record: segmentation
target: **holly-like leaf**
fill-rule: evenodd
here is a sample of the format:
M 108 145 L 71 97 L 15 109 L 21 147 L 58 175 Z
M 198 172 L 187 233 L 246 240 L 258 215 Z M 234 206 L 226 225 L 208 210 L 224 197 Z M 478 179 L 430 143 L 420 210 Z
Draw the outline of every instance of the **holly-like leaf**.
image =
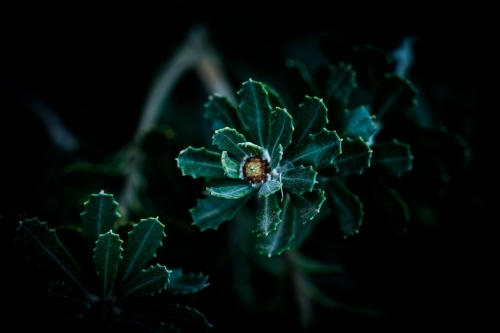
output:
M 253 195 L 248 195 L 238 199 L 232 200 L 211 196 L 197 200 L 197 205 L 189 210 L 195 225 L 197 225 L 203 232 L 207 229 L 217 229 L 221 223 L 232 219 L 234 216 Z
M 120 218 L 120 214 L 117 211 L 118 204 L 114 199 L 113 194 L 105 194 L 103 190 L 98 194 L 92 194 L 89 200 L 84 203 L 84 210 L 80 215 L 83 221 L 83 234 L 87 241 L 94 245 L 100 235 L 115 229 L 115 223 Z
M 372 151 L 366 142 L 359 138 L 356 140 L 352 140 L 348 138 L 342 141 L 342 154 L 335 159 L 333 163 L 336 168 L 339 175 L 344 176 L 351 174 L 361 174 L 366 168 L 370 167 L 370 164 L 372 155 Z
M 372 154 L 370 171 L 379 175 L 389 175 L 394 174 L 400 176 L 405 172 L 412 170 L 413 158 L 409 144 L 400 143 L 397 139 L 393 139 L 392 141 L 376 144 L 372 146 L 373 150 L 373 154 Z
M 326 85 L 325 98 L 329 106 L 334 106 L 337 110 L 345 107 L 348 103 L 352 92 L 357 86 L 355 79 L 356 74 L 351 65 L 347 65 L 342 62 L 337 66 L 329 65 L 330 75 Z
M 387 74 L 385 78 L 375 90 L 372 102 L 372 109 L 378 120 L 382 122 L 386 122 L 402 116 L 410 109 L 414 107 L 417 103 L 416 96 L 417 90 L 410 82 L 396 75 L 391 74 Z
M 264 149 L 260 146 L 254 144 L 250 142 L 243 142 L 245 143 L 240 143 L 237 145 L 248 151 L 250 156 L 256 156 L 254 155 L 262 156 L 264 151 Z
M 301 145 L 298 146 L 292 153 L 290 157 L 290 162 L 292 162 L 296 165 L 313 166 L 317 167 L 326 164 L 331 164 L 336 157 L 341 153 L 341 140 L 335 131 L 329 131 L 323 128 L 319 133 L 314 135 L 310 134 Z
M 272 113 L 271 117 L 272 121 L 271 122 L 269 142 L 268 151 L 272 158 L 275 154 L 276 150 L 278 150 L 280 145 L 282 150 L 286 149 L 290 143 L 292 139 L 293 125 L 293 119 L 287 111 L 283 109 L 278 108 Z M 274 169 L 277 165 L 276 166 L 273 160 L 272 161 L 271 169 Z
M 237 93 L 240 97 L 239 110 L 242 117 L 249 130 L 250 135 L 252 136 L 253 142 L 255 142 L 262 147 L 266 147 L 268 142 L 268 133 L 270 121 L 271 107 L 268 100 L 268 93 L 260 82 L 250 80 L 243 83 L 241 88 Z
M 256 245 L 260 253 L 267 254 L 269 258 L 273 255 L 279 255 L 290 248 L 291 241 L 295 236 L 295 225 L 297 222 L 297 212 L 291 203 L 290 196 L 287 194 L 284 200 L 283 207 L 283 211 L 281 216 L 282 220 L 275 231 L 271 232 L 266 236 L 257 237 L 257 243 Z
M 281 221 L 280 218 L 281 209 L 279 207 L 277 199 L 275 195 L 271 195 L 259 198 L 259 204 L 258 202 L 256 221 L 257 219 L 257 226 L 254 232 L 256 232 L 258 236 L 268 235 L 272 231 L 276 230 L 277 227 Z
M 53 283 L 49 289 L 49 294 L 51 298 L 53 303 L 58 307 L 62 309 L 73 308 L 75 312 L 79 310 L 84 311 L 90 308 L 91 304 L 85 294 L 80 291 L 73 289 L 69 287 L 65 284 L 61 282 L 56 282 L 58 283 Z
M 274 180 L 270 180 L 263 183 L 258 193 L 258 197 L 266 197 L 280 190 L 281 188 L 281 183 L 278 181 Z
M 240 178 L 239 173 L 240 164 L 236 162 L 229 157 L 226 150 L 222 152 L 221 161 L 222 165 L 225 175 L 229 177 L 230 178 Z
M 54 229 L 48 229 L 46 222 L 41 222 L 36 218 L 31 219 L 27 219 L 21 222 L 16 230 L 17 235 L 16 242 L 20 244 L 21 250 L 29 255 L 31 259 L 38 260 L 40 266 L 45 265 L 48 270 L 60 274 L 60 279 L 77 287 L 84 292 L 86 292 L 82 284 L 83 278 L 83 274 L 80 268 L 72 256 L 60 242 Z
M 118 269 L 118 263 L 122 258 L 121 254 L 123 250 L 121 246 L 123 242 L 120 238 L 118 234 L 114 234 L 111 230 L 109 232 L 100 235 L 96 243 L 94 259 L 96 273 L 100 295 L 105 298 L 108 297 L 113 290 Z
M 197 148 L 189 147 L 186 149 L 181 151 L 176 159 L 177 161 L 177 165 L 181 170 L 183 175 L 189 175 L 194 178 L 203 177 L 224 177 L 224 171 L 221 164 L 221 154 L 202 148 Z
M 300 194 L 307 191 L 308 192 L 312 191 L 313 187 L 316 182 L 316 178 L 317 172 L 313 170 L 311 166 L 307 167 L 303 167 L 302 165 L 300 166 L 286 171 L 281 174 L 281 180 L 285 189 L 293 193 Z
M 209 100 L 204 106 L 206 110 L 205 117 L 212 120 L 212 130 L 215 130 L 226 127 L 232 128 L 236 128 L 239 121 L 236 109 L 229 101 L 226 96 L 222 96 L 216 93 L 213 95 L 209 96 Z
M 306 192 L 302 194 L 298 194 L 292 193 L 291 196 L 292 202 L 294 206 L 297 210 L 297 221 L 302 224 L 306 223 L 314 218 L 320 211 L 322 205 L 326 198 L 323 190 L 318 189 L 311 192 Z
M 362 219 L 364 214 L 363 209 L 363 205 L 359 198 L 351 192 L 349 190 L 346 186 L 336 179 L 331 179 L 328 184 L 328 194 L 336 214 L 339 221 L 340 228 L 344 235 L 349 236 L 359 232 L 359 229 L 362 223 Z
M 273 170 L 277 167 L 278 167 L 282 159 L 283 155 L 283 149 L 281 145 L 278 145 L 277 149 L 274 150 L 273 155 L 271 155 L 271 160 L 270 167 L 271 165 L 271 170 Z
M 227 199 L 238 199 L 247 195 L 253 191 L 253 187 L 247 183 L 242 183 L 244 184 L 237 185 L 217 187 L 206 188 L 212 196 L 219 197 Z
M 327 109 L 323 102 L 323 100 L 316 97 L 305 96 L 305 101 L 299 105 L 299 113 L 293 134 L 293 144 L 296 146 L 303 142 L 311 134 L 317 134 L 325 127 L 328 122 L 327 115 Z
M 164 225 L 156 218 L 141 219 L 140 222 L 134 225 L 132 229 L 128 234 L 128 241 L 125 249 L 123 252 L 123 258 L 120 262 L 119 267 L 119 271 L 121 274 L 121 283 L 122 285 L 140 273 L 148 261 L 156 256 L 156 251 L 162 244 L 162 239 L 166 236 L 164 232 Z
M 247 142 L 247 140 L 244 136 L 233 129 L 227 127 L 222 129 L 216 130 L 212 138 L 213 140 L 213 144 L 218 146 L 222 150 L 228 151 L 238 157 L 243 157 L 248 155 L 252 155 L 252 152 L 248 150 L 243 146 L 238 144 Z
M 371 115 L 368 110 L 365 106 L 361 106 L 357 108 L 352 110 L 345 110 L 339 131 L 341 137 L 349 137 L 352 139 L 356 139 L 360 136 L 364 141 L 368 141 L 371 136 L 376 130 L 376 126 Z
M 169 281 L 169 277 L 170 271 L 167 270 L 165 266 L 157 264 L 145 270 L 143 269 L 142 271 L 125 285 L 117 296 L 119 302 L 125 302 L 143 296 L 152 295 L 165 289 Z
M 184 274 L 180 268 L 176 268 L 171 270 L 170 277 L 170 281 L 167 287 L 167 291 L 171 292 L 174 294 L 185 294 L 194 293 L 203 289 L 209 285 L 208 281 L 208 276 L 203 275 L 202 273 L 196 274 L 192 273 L 188 274 Z

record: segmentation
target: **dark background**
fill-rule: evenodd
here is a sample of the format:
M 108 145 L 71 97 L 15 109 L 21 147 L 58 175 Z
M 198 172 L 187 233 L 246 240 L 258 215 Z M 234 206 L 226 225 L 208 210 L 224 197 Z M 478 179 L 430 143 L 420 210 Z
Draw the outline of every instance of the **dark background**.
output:
M 0 210 L 6 262 L 3 272 L 7 297 L 2 311 L 3 323 L 27 328 L 35 326 L 52 312 L 47 290 L 52 281 L 22 255 L 13 241 L 18 219 L 35 216 L 46 222 L 78 219 L 73 210 L 58 206 L 55 186 L 64 186 L 53 181 L 59 169 L 76 161 L 101 162 L 132 139 L 144 100 L 157 70 L 175 52 L 193 24 L 205 24 L 215 47 L 221 54 L 225 69 L 236 91 L 247 74 L 257 81 L 281 76 L 286 58 L 295 57 L 309 64 L 322 57 L 314 46 L 318 36 L 328 32 L 340 33 L 356 44 L 371 43 L 389 51 L 397 47 L 405 36 L 418 36 L 415 46 L 415 62 L 410 78 L 425 97 L 440 124 L 461 135 L 470 149 L 470 163 L 445 185 L 446 195 L 441 197 L 433 193 L 421 193 L 439 207 L 437 220 L 430 224 L 411 224 L 408 232 L 403 236 L 370 234 L 352 240 L 361 250 L 375 253 L 376 261 L 356 261 L 357 276 L 365 287 L 361 297 L 383 308 L 389 315 L 389 320 L 367 319 L 358 315 L 323 309 L 318 310 L 320 323 L 332 328 L 381 326 L 458 325 L 464 322 L 480 322 L 487 316 L 480 300 L 490 293 L 487 254 L 493 252 L 493 243 L 487 239 L 493 225 L 491 187 L 494 176 L 491 159 L 495 154 L 489 147 L 493 125 L 488 98 L 494 93 L 488 83 L 492 64 L 491 41 L 487 30 L 464 28 L 459 24 L 443 24 L 446 28 L 424 29 L 425 24 L 395 23 L 389 28 L 381 28 L 377 20 L 357 20 L 357 24 L 347 24 L 350 20 L 319 20 L 314 24 L 262 15 L 251 19 L 236 17 L 221 19 L 206 19 L 199 15 L 175 21 L 152 16 L 150 20 L 136 15 L 80 18 L 32 14 L 3 25 L 1 73 L 1 149 L 2 198 Z M 211 274 L 211 286 L 193 302 L 215 327 L 213 331 L 238 331 L 243 327 L 258 328 L 266 321 L 268 328 L 294 329 L 294 325 L 285 323 L 291 315 L 250 313 L 234 308 L 235 299 L 222 297 L 224 272 Z M 85 144 L 75 155 L 66 155 L 54 145 L 41 121 L 25 103 L 34 96 L 55 112 L 70 131 Z M 191 256 L 203 258 L 185 263 L 194 271 L 210 271 L 211 261 L 200 254 L 217 236 L 209 233 L 188 238 L 198 244 L 184 244 L 183 250 L 192 251 Z M 195 106 L 206 101 L 207 94 L 192 73 L 186 73 L 175 92 L 175 100 L 191 100 Z M 172 193 L 164 193 L 167 205 Z M 171 245 L 172 256 L 178 250 Z

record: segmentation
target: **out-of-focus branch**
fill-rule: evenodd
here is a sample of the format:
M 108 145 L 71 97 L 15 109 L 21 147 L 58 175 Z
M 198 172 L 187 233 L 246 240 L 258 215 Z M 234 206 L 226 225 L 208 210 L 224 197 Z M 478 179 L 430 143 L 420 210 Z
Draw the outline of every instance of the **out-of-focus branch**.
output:
M 137 146 L 144 134 L 156 125 L 166 103 L 179 80 L 188 70 L 193 69 L 198 75 L 208 94 L 219 93 L 227 96 L 231 101 L 235 101 L 235 94 L 223 70 L 222 61 L 208 40 L 208 32 L 204 26 L 195 26 L 188 34 L 184 43 L 169 61 L 164 66 L 154 83 L 146 99 L 134 137 L 134 141 L 131 148 L 135 151 L 127 170 L 128 170 L 123 189 L 119 196 L 122 218 L 119 222 L 123 224 L 128 223 L 129 209 L 138 205 L 139 201 L 137 193 L 140 182 L 141 168 L 145 158 Z

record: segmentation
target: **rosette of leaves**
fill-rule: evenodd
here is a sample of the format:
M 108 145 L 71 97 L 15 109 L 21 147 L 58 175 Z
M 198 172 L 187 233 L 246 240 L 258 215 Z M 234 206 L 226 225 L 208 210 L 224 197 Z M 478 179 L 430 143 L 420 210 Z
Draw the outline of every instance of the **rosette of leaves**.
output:
M 206 117 L 210 119 L 214 130 L 213 142 L 222 152 L 211 151 L 205 148 L 197 148 L 189 147 L 179 153 L 177 163 L 183 174 L 194 178 L 203 177 L 207 185 L 207 197 L 198 200 L 196 207 L 189 210 L 195 223 L 202 231 L 210 228 L 217 229 L 222 222 L 229 220 L 252 198 L 256 198 L 256 224 L 253 231 L 257 234 L 257 246 L 261 253 L 269 255 L 279 254 L 290 248 L 291 240 L 301 233 L 304 225 L 318 214 L 325 199 L 324 191 L 315 187 L 318 168 L 331 165 L 337 156 L 341 154 L 341 140 L 335 131 L 325 129 L 327 109 L 321 99 L 307 96 L 300 106 L 301 114 L 295 123 L 278 94 L 272 88 L 251 79 L 243 84 L 238 93 L 240 101 L 237 107 L 231 104 L 226 97 L 216 94 L 210 97 L 206 105 Z
M 204 332 L 211 326 L 200 312 L 190 307 L 159 300 L 157 294 L 164 290 L 177 294 L 194 293 L 208 286 L 207 277 L 202 274 L 184 274 L 181 269 L 168 269 L 163 265 L 158 264 L 145 267 L 156 255 L 156 250 L 162 246 L 162 240 L 165 236 L 163 224 L 156 218 L 143 219 L 134 225 L 128 234 L 125 250 L 122 246 L 123 242 L 115 231 L 115 225 L 120 216 L 117 210 L 118 203 L 114 200 L 113 195 L 102 192 L 98 194 L 92 194 L 89 200 L 84 204 L 85 208 L 81 215 L 83 222 L 82 233 L 88 243 L 93 245 L 94 272 L 87 276 L 72 255 L 60 241 L 54 229 L 49 229 L 46 223 L 34 218 L 21 221 L 16 231 L 17 235 L 16 242 L 20 244 L 21 250 L 57 276 L 59 280 L 50 286 L 49 293 L 53 303 L 69 316 L 56 323 L 47 324 L 50 329 L 57 325 L 61 325 L 66 328 L 87 330 L 104 329 L 116 329 L 122 331 L 132 326 L 134 331 L 163 332 L 178 332 L 179 327 L 188 327 Z M 147 305 L 141 304 L 141 299 L 147 299 Z

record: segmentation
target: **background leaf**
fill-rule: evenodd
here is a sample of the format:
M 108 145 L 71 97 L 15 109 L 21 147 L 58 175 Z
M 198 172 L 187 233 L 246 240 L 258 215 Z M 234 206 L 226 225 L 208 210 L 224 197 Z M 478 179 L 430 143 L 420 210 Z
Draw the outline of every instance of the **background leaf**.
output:
M 346 236 L 358 233 L 361 225 L 364 213 L 363 210 L 363 205 L 359 198 L 355 195 L 342 183 L 335 179 L 333 179 L 328 182 L 328 196 L 331 200 L 334 210 L 339 221 L 340 229 Z
M 201 290 L 205 288 L 209 285 L 208 280 L 208 276 L 201 274 L 203 273 L 196 274 L 192 273 L 184 274 L 181 268 L 171 269 L 170 277 L 170 281 L 166 289 L 170 292 L 174 294 L 187 294 L 194 293 Z
M 222 96 L 216 93 L 210 96 L 209 95 L 209 100 L 204 106 L 206 111 L 204 116 L 212 121 L 212 130 L 220 129 L 225 127 L 234 128 L 240 123 L 237 114 L 236 107 L 232 105 L 229 101 L 226 96 Z
M 395 139 L 389 142 L 373 144 L 373 151 L 370 171 L 378 175 L 390 175 L 392 174 L 400 176 L 405 172 L 410 171 L 413 165 L 413 157 L 411 153 L 410 146 L 407 144 L 401 143 Z
M 381 121 L 385 123 L 403 116 L 412 108 L 417 104 L 416 96 L 417 92 L 416 88 L 407 80 L 395 75 L 387 74 L 378 87 L 375 89 L 372 104 L 371 102 L 373 113 L 377 116 L 377 120 Z
M 158 264 L 145 270 L 143 270 L 131 280 L 123 287 L 118 295 L 118 301 L 121 302 L 129 301 L 135 298 L 150 295 L 152 295 L 165 289 L 169 281 L 169 271 L 163 266 Z
M 372 117 L 368 110 L 365 106 L 361 106 L 357 108 L 352 110 L 346 109 L 342 120 L 340 126 L 339 132 L 341 137 L 349 137 L 352 139 L 356 139 L 360 136 L 364 141 L 368 141 L 372 135 L 376 132 L 376 127 Z
M 92 306 L 86 295 L 80 291 L 78 291 L 69 287 L 65 284 L 61 282 L 56 282 L 58 283 L 53 283 L 49 289 L 49 294 L 53 302 L 58 308 L 65 309 L 71 309 L 75 312 L 88 310 Z

